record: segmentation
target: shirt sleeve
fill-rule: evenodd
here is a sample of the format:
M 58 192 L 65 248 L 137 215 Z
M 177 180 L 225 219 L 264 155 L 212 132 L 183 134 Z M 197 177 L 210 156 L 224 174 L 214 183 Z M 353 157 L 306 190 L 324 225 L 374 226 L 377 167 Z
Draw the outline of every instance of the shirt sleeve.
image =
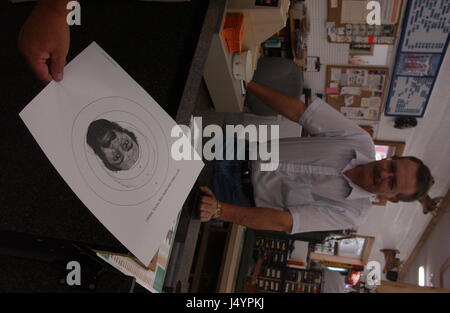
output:
M 290 234 L 293 234 L 307 232 L 335 230 L 348 229 L 357 227 L 359 218 L 356 216 L 352 216 L 351 210 L 344 210 L 339 208 L 329 207 L 303 206 L 295 207 L 288 208 L 292 216 L 293 222 L 293 226 Z
M 312 136 L 341 137 L 351 137 L 357 135 L 369 135 L 366 131 L 360 127 L 355 123 L 346 117 L 320 98 L 316 98 L 307 108 L 299 120 L 299 124 L 303 126 L 308 132 Z

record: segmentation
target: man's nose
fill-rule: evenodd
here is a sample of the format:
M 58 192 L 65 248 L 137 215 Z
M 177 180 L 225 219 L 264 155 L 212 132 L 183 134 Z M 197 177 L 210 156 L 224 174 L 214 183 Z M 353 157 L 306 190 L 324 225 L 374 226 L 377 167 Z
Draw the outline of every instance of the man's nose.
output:
M 115 151 L 119 151 L 121 150 L 121 146 L 119 141 L 113 141 L 111 145 L 113 149 L 117 150 Z

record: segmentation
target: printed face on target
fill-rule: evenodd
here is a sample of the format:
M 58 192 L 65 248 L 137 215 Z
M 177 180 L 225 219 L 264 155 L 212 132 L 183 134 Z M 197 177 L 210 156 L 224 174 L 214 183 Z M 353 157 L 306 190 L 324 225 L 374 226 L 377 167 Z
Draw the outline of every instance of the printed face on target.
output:
M 86 140 L 88 144 L 99 158 L 101 159 L 106 168 L 112 171 L 119 171 L 132 169 L 139 157 L 139 145 L 136 137 L 134 133 L 122 127 L 116 123 L 103 119 L 92 121 L 90 124 L 87 131 Z

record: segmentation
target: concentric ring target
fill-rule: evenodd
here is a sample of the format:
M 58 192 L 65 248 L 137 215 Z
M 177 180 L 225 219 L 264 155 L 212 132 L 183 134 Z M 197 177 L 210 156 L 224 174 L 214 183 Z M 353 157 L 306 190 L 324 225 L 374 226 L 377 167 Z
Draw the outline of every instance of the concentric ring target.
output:
M 109 203 L 124 206 L 136 205 L 146 201 L 155 195 L 165 181 L 169 164 L 169 152 L 165 136 L 160 125 L 150 112 L 134 101 L 120 97 L 106 97 L 97 100 L 85 106 L 78 114 L 72 126 L 72 146 L 75 160 L 81 175 L 87 184 L 97 196 Z M 139 148 L 139 157 L 133 166 L 129 170 L 113 171 L 106 168 L 103 162 L 86 142 L 86 136 L 89 124 L 98 119 L 105 119 L 116 123 L 123 128 L 128 130 L 135 134 Z

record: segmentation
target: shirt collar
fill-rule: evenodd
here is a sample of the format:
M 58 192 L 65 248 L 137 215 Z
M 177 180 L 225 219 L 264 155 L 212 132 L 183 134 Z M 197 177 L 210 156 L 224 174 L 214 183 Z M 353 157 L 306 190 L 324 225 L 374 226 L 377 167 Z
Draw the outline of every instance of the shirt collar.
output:
M 344 173 L 346 171 L 360 165 L 368 163 L 374 161 L 361 153 L 355 150 L 355 156 L 345 167 L 341 172 L 343 176 L 350 186 L 351 190 L 350 194 L 345 198 L 348 200 L 359 199 L 364 198 L 368 198 L 372 199 L 376 198 L 376 195 L 367 191 L 359 186 L 353 183 Z

